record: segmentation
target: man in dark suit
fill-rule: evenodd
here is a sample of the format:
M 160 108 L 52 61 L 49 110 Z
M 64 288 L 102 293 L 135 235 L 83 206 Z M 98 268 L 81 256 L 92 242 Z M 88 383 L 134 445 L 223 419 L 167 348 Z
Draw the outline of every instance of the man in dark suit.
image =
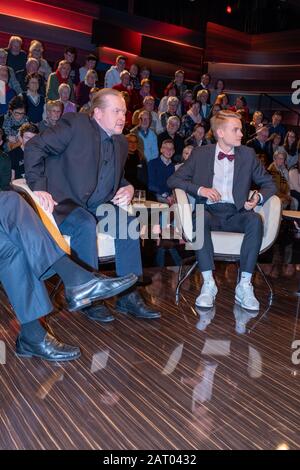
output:
M 253 150 L 241 145 L 242 133 L 242 127 L 239 114 L 225 110 L 217 113 L 211 120 L 211 126 L 218 143 L 214 145 L 209 145 L 194 149 L 190 157 L 168 180 L 168 185 L 172 188 L 180 188 L 197 197 L 197 202 L 204 204 L 204 243 L 202 248 L 196 251 L 199 268 L 203 276 L 204 281 L 200 294 L 196 300 L 196 306 L 201 307 L 213 307 L 217 290 L 212 271 L 214 269 L 213 248 L 211 237 L 211 230 L 216 230 L 234 232 L 240 232 L 245 234 L 241 249 L 240 261 L 241 277 L 235 292 L 235 298 L 242 307 L 252 310 L 259 310 L 259 304 L 254 294 L 251 279 L 256 263 L 263 236 L 262 220 L 259 214 L 253 211 L 257 204 L 261 204 L 277 192 L 271 177 L 265 170 L 257 158 Z M 261 188 L 249 202 L 248 197 L 252 182 Z
M 104 218 L 103 204 L 113 204 L 116 217 L 115 227 L 108 227 L 115 231 L 116 271 L 119 276 L 131 273 L 142 276 L 142 268 L 139 239 L 128 236 L 128 227 L 134 222 L 133 217 L 127 217 L 127 237 L 119 231 L 119 221 L 124 215 L 123 207 L 130 203 L 135 189 L 123 178 L 124 166 L 128 153 L 128 144 L 122 133 L 125 123 L 126 105 L 123 97 L 117 90 L 103 89 L 94 95 L 91 104 L 91 116 L 83 113 L 68 113 L 63 116 L 58 125 L 45 131 L 28 143 L 25 148 L 25 173 L 28 184 L 39 198 L 42 205 L 52 211 L 62 233 L 70 236 L 72 252 L 78 259 L 94 269 L 98 267 L 96 230 L 97 218 L 101 220 L 100 211 Z M 124 313 L 129 313 L 139 318 L 159 318 L 161 313 L 146 304 L 136 288 L 117 300 L 117 309 Z M 99 305 L 97 310 L 88 308 L 85 312 L 90 318 L 106 321 L 114 319 L 105 305 Z
M 0 281 L 15 311 L 21 327 L 16 346 L 16 354 L 22 357 L 37 357 L 51 361 L 66 361 L 77 359 L 80 355 L 79 348 L 60 343 L 55 337 L 44 329 L 39 320 L 53 309 L 43 280 L 55 273 L 59 275 L 64 283 L 66 300 L 70 311 L 74 311 L 80 309 L 82 305 L 89 305 L 95 300 L 109 297 L 131 287 L 138 280 L 134 274 L 120 278 L 97 277 L 72 261 L 57 245 L 31 207 L 16 193 L 12 191 L 0 192 Z

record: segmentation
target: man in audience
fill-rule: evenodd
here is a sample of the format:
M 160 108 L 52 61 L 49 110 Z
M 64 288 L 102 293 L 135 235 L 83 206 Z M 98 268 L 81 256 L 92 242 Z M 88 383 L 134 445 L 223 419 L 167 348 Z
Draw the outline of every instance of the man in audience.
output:
M 142 268 L 139 239 L 128 234 L 128 227 L 136 221 L 133 217 L 127 216 L 127 229 L 121 224 L 121 233 L 119 219 L 127 215 L 121 207 L 127 207 L 133 197 L 134 189 L 123 177 L 124 164 L 127 158 L 128 146 L 125 138 L 122 134 L 125 122 L 126 107 L 124 99 L 118 91 L 110 89 L 102 89 L 92 97 L 91 116 L 84 113 L 71 113 L 64 115 L 58 125 L 44 132 L 30 141 L 25 148 L 25 171 L 28 184 L 39 198 L 43 206 L 53 212 L 61 232 L 71 237 L 71 248 L 75 257 L 96 270 L 98 266 L 96 229 L 97 220 L 104 220 L 107 204 L 113 203 L 112 212 L 116 218 L 114 226 L 109 225 L 108 230 L 114 235 L 116 252 L 116 269 L 118 276 L 132 273 L 142 276 Z M 135 317 L 151 319 L 160 317 L 160 312 L 145 303 L 136 289 L 117 299 L 117 310 L 134 315 Z M 103 304 L 95 311 L 84 311 L 88 316 L 92 316 L 100 321 L 107 321 L 113 317 Z
M 193 89 L 193 99 L 196 100 L 197 98 L 198 91 L 205 89 L 209 91 L 209 85 L 211 81 L 211 78 L 209 74 L 203 74 L 201 78 L 201 80 L 200 84 L 195 85 L 195 86 Z M 210 99 L 210 95 L 209 93 L 209 97 Z M 209 100 L 208 101 L 209 103 Z
M 281 140 L 280 145 L 282 145 L 283 144 L 286 133 L 286 129 L 284 125 L 282 123 L 282 113 L 279 111 L 275 111 L 272 116 L 272 121 L 269 130 L 270 136 L 274 133 L 278 134 L 281 136 Z
M 79 66 L 76 62 L 77 51 L 75 47 L 67 46 L 64 51 L 64 60 L 67 61 L 70 65 L 71 70 L 70 71 L 69 77 L 74 85 L 77 86 L 80 81 Z M 56 62 L 55 66 L 55 70 L 57 69 L 61 60 Z
M 208 145 L 194 149 L 188 160 L 168 179 L 169 188 L 180 188 L 197 197 L 197 202 L 204 204 L 204 243 L 201 249 L 196 250 L 198 265 L 204 280 L 200 294 L 196 300 L 196 305 L 200 307 L 209 308 L 213 306 L 217 292 L 217 288 L 213 275 L 214 264 L 211 231 L 215 230 L 233 232 L 240 232 L 245 234 L 241 248 L 240 261 L 241 278 L 235 290 L 235 299 L 244 308 L 252 310 L 259 310 L 259 303 L 254 294 L 251 279 L 256 263 L 263 236 L 262 218 L 253 209 L 259 204 L 263 203 L 277 191 L 270 175 L 263 168 L 252 149 L 241 145 L 242 133 L 242 126 L 239 114 L 225 110 L 217 113 L 211 120 L 211 126 L 217 141 L 217 145 Z M 249 191 L 253 182 L 260 187 L 260 193 L 255 193 L 249 201 Z
M 40 132 L 41 132 L 46 129 L 56 126 L 62 115 L 64 107 L 63 103 L 59 100 L 49 100 L 46 104 L 46 119 L 45 119 L 38 124 L 38 128 Z
M 17 36 L 11 36 L 9 40 L 8 46 L 6 50 L 8 52 L 7 59 L 7 66 L 12 68 L 14 70 L 16 78 L 20 85 L 25 92 L 25 82 L 24 84 L 25 76 L 25 72 L 26 66 L 27 56 L 24 50 L 22 50 L 22 41 L 21 37 Z
M 7 67 L 8 69 L 9 75 L 9 79 L 8 84 L 10 88 L 14 90 L 16 94 L 20 94 L 22 93 L 22 89 L 17 79 L 16 78 L 14 70 L 12 67 Z M 0 65 L 6 66 L 7 64 L 7 57 L 8 53 L 5 49 L 1 48 L 0 49 Z
M 269 129 L 266 127 L 262 127 L 257 130 L 257 132 L 256 137 L 250 140 L 246 143 L 247 146 L 253 148 L 256 154 L 260 159 L 263 154 L 265 156 L 268 161 L 268 153 L 266 143 L 268 139 L 269 135 Z
M 127 58 L 124 56 L 121 55 L 117 56 L 115 65 L 110 67 L 110 68 L 105 74 L 104 83 L 104 87 L 107 88 L 111 88 L 115 85 L 119 84 L 120 82 L 120 76 L 121 72 L 125 69 Z
M 107 298 L 130 288 L 137 280 L 136 276 L 130 275 L 120 278 L 109 278 L 102 276 L 98 277 L 76 264 L 58 247 L 33 210 L 16 192 L 0 192 L 0 281 L 15 311 L 21 326 L 16 345 L 16 354 L 21 357 L 36 357 L 51 361 L 68 361 L 76 359 L 80 356 L 80 349 L 60 342 L 50 333 L 46 331 L 40 323 L 40 319 L 51 312 L 52 306 L 43 279 L 57 273 L 63 281 L 69 311 L 78 310 L 83 305 L 90 305 L 94 300 Z
M 85 65 L 81 67 L 80 67 L 79 71 L 80 77 L 80 82 L 84 81 L 86 77 L 87 72 L 90 70 L 94 70 L 96 69 L 97 61 L 97 57 L 93 54 L 89 54 L 86 58 Z
M 150 161 L 148 165 L 148 188 L 151 193 L 153 193 L 157 201 L 159 202 L 171 204 L 173 202 L 172 193 L 170 189 L 167 184 L 168 178 L 173 174 L 175 170 L 175 166 L 172 162 L 172 158 L 175 152 L 173 140 L 167 139 L 162 142 L 160 150 L 160 156 L 155 159 Z

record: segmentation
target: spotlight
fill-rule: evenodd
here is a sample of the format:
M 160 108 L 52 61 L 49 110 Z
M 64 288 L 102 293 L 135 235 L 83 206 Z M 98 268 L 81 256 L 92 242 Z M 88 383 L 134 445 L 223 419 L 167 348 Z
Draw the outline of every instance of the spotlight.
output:
M 227 5 L 226 10 L 227 14 L 231 14 L 232 12 L 232 7 L 229 5 Z

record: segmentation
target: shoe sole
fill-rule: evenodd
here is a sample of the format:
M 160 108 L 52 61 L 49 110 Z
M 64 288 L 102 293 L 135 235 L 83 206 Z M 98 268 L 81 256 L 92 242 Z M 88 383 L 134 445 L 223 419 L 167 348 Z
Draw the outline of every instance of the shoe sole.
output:
M 104 300 L 117 295 L 128 289 L 133 286 L 136 282 L 136 280 L 132 280 L 125 285 L 120 286 L 114 289 L 112 289 L 106 293 L 102 295 L 100 294 L 83 299 L 79 301 L 77 301 L 75 305 L 69 304 L 68 307 L 68 311 L 72 312 L 80 310 L 83 308 L 89 307 L 96 300 Z
M 245 304 L 243 304 L 241 300 L 236 296 L 235 297 L 235 301 L 243 308 L 247 310 L 254 311 L 259 311 L 260 306 L 253 308 L 245 306 Z
M 38 354 L 34 354 L 27 352 L 17 352 L 16 350 L 15 354 L 17 357 L 24 358 L 37 358 L 42 359 L 49 362 L 70 362 L 70 361 L 78 359 L 81 355 L 80 351 L 77 355 L 76 355 L 71 358 L 66 358 L 56 359 L 46 358 L 43 356 Z
M 120 307 L 116 307 L 116 309 L 115 310 L 120 313 L 132 315 L 134 317 L 138 319 L 144 319 L 148 320 L 157 319 L 161 318 L 161 315 L 154 316 L 148 317 L 150 316 L 143 316 L 137 315 L 132 312 L 129 310 L 125 308 Z

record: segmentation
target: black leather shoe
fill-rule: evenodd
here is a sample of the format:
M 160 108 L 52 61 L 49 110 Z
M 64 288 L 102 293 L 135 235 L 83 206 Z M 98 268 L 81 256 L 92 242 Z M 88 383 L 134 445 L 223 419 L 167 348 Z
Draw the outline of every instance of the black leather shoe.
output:
M 143 298 L 137 290 L 134 291 L 122 296 L 117 300 L 116 305 L 116 310 L 122 313 L 127 313 L 132 315 L 137 318 L 152 319 L 156 319 L 161 317 L 160 312 L 149 306 L 145 303 Z
M 114 278 L 101 275 L 86 283 L 75 287 L 65 288 L 65 295 L 69 311 L 75 311 L 90 306 L 93 301 L 99 299 L 105 299 L 116 295 L 126 290 L 136 283 L 138 277 L 134 274 L 130 274 L 128 275 Z
M 36 357 L 52 362 L 57 361 L 57 362 L 68 361 L 74 360 L 80 357 L 81 353 L 79 347 L 77 347 L 61 343 L 53 336 L 49 333 L 46 333 L 45 338 L 39 343 L 29 343 L 26 341 L 19 335 L 17 339 L 16 346 L 16 355 L 27 358 Z
M 111 322 L 115 319 L 110 310 L 104 302 L 99 302 L 95 305 L 93 305 L 82 310 L 81 312 L 87 316 L 90 320 L 99 321 L 97 322 L 107 323 Z

